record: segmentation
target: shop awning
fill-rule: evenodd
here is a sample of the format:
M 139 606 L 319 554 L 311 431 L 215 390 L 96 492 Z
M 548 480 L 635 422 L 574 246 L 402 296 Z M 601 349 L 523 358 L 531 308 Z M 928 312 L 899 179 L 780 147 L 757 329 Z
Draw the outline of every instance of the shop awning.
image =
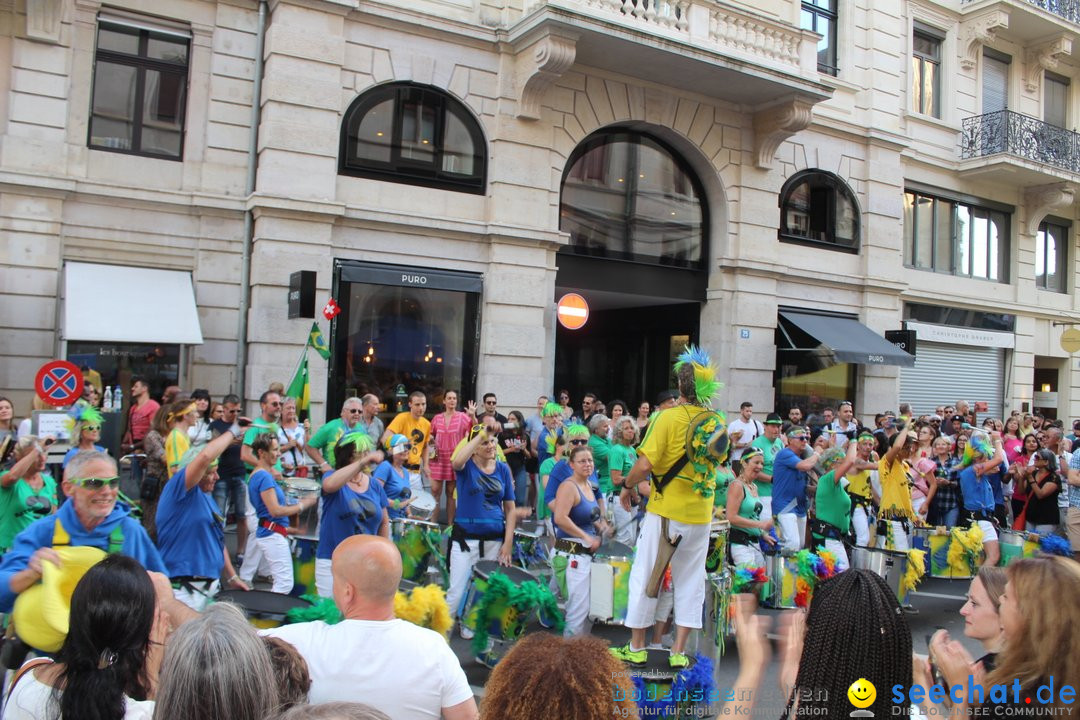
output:
M 782 322 L 788 322 L 821 344 L 821 348 L 793 348 L 828 352 L 836 362 L 879 365 L 894 365 L 904 367 L 912 367 L 915 361 L 914 357 L 891 343 L 857 320 L 851 318 L 781 310 L 779 314 Z
M 65 340 L 182 344 L 201 344 L 203 340 L 197 311 L 191 274 L 187 272 L 98 264 L 67 262 L 64 274 L 64 312 L 63 335 Z

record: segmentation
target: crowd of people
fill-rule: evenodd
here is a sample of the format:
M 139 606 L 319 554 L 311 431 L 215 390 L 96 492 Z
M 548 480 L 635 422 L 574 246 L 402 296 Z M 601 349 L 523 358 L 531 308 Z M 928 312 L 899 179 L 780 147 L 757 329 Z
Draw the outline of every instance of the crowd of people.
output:
M 836 559 L 837 576 L 819 585 L 808 611 L 784 618 L 780 685 L 791 690 L 785 718 L 836 704 L 856 676 L 880 688 L 873 710 L 892 715 L 884 688 L 939 676 L 959 685 L 972 667 L 991 681 L 1018 676 L 1026 689 L 1054 676 L 1080 682 L 1080 664 L 1066 656 L 1080 629 L 1075 607 L 1027 614 L 1032 598 L 1078 597 L 1080 568 L 1071 558 L 1023 559 L 999 570 L 998 529 L 1065 535 L 1080 557 L 1080 448 L 1073 452 L 1080 420 L 1067 436 L 1061 424 L 1031 413 L 980 419 L 964 401 L 918 416 L 905 404 L 864 426 L 848 401 L 804 415 L 798 406 L 757 417 L 748 401 L 730 421 L 711 407 L 720 384 L 707 353 L 689 347 L 675 365 L 676 387 L 636 406 L 586 393 L 577 411 L 565 390 L 537 399 L 535 413 L 500 412 L 495 394 L 464 402 L 452 389 L 435 398 L 413 391 L 404 409 L 384 423 L 376 395 L 346 398 L 337 416 L 315 430 L 279 385 L 261 394 L 257 413 L 245 418 L 235 394 L 216 401 L 203 389 L 154 401 L 143 378 L 133 378 L 123 440 L 137 499 L 120 493 L 121 467 L 100 443 L 103 420 L 93 393 L 69 409 L 69 450 L 57 467 L 48 462 L 52 437 L 37 437 L 14 421 L 12 403 L 0 397 L 0 419 L 8 429 L 0 459 L 0 612 L 11 613 L 20 595 L 41 582 L 66 547 L 95 546 L 108 555 L 82 577 L 71 596 L 71 629 L 58 652 L 41 652 L 13 675 L 4 718 L 527 718 L 562 707 L 567 718 L 635 711 L 629 693 L 612 693 L 627 669 L 646 663 L 648 630 L 672 627 L 668 664 L 676 672 L 692 666 L 688 638 L 702 627 L 710 530 L 717 520 L 728 523 L 728 560 L 732 566 L 761 567 L 767 554 L 827 549 Z M 565 638 L 543 633 L 526 636 L 497 664 L 480 711 L 457 658 L 440 635 L 394 617 L 394 597 L 402 581 L 402 557 L 394 541 L 395 521 L 417 518 L 448 525 L 446 602 L 463 638 L 475 632 L 461 616 L 475 565 L 483 559 L 511 565 L 517 528 L 531 522 L 541 529 L 564 603 Z M 911 634 L 894 591 L 872 572 L 851 569 L 851 547 L 909 550 L 914 527 L 979 527 L 986 557 L 964 604 L 965 632 L 988 650 L 977 663 L 940 632 L 931 643 L 932 664 L 912 655 Z M 283 595 L 294 590 L 293 538 L 298 523 L 312 513 L 318 518 L 314 592 L 334 603 L 344 621 L 298 623 L 256 633 L 233 604 L 212 602 L 222 588 L 246 591 L 260 583 Z M 590 635 L 591 561 L 609 541 L 634 548 L 625 621 L 630 641 L 613 649 Z M 741 597 L 735 619 L 740 667 L 736 688 L 759 688 L 769 661 L 769 620 Z M 728 701 L 732 712 L 748 711 L 753 693 Z M 1065 624 L 1049 647 L 1031 637 Z M 237 533 L 234 553 L 225 541 L 230 517 Z M 312 492 L 294 492 L 297 477 L 311 481 Z M 419 511 L 423 497 L 433 498 L 436 510 Z M 953 711 L 927 706 L 928 715 Z

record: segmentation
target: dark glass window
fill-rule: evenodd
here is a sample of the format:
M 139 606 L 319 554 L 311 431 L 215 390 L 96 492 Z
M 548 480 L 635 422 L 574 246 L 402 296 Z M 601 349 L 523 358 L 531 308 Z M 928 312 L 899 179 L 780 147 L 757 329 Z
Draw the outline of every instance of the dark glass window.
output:
M 1010 226 L 1010 213 L 932 196 L 908 190 L 905 194 L 904 225 L 904 241 L 905 263 L 910 267 L 1000 282 L 1008 282 L 1008 269 Z
M 844 181 L 831 173 L 818 170 L 807 170 L 796 174 L 787 181 L 781 191 L 781 217 L 779 237 L 781 241 L 813 244 L 850 252 L 858 252 L 860 240 L 860 216 L 854 195 Z
M 912 76 L 912 109 L 916 112 L 940 118 L 940 107 L 941 39 L 925 32 L 915 31 L 913 35 Z
M 88 144 L 93 148 L 171 159 L 182 159 L 190 39 L 181 35 L 111 23 L 102 18 L 99 22 L 95 59 Z
M 687 164 L 664 143 L 641 133 L 620 131 L 601 133 L 588 138 L 571 154 L 563 180 L 560 213 L 560 229 L 570 234 L 569 252 L 581 254 L 692 268 L 705 267 L 704 239 L 707 228 L 707 210 L 701 185 Z
M 1037 288 L 1062 293 L 1067 292 L 1067 274 L 1066 269 L 1069 228 L 1061 224 L 1045 222 L 1040 224 L 1036 238 L 1035 277 Z
M 486 168 L 485 143 L 480 126 L 464 105 L 444 92 L 432 87 L 400 83 L 392 83 L 374 88 L 358 97 L 347 110 L 343 121 L 339 169 L 341 174 L 480 194 L 484 193 Z
M 818 71 L 824 73 L 835 76 L 838 72 L 837 57 L 837 0 L 802 0 L 800 19 L 801 27 L 823 35 L 818 44 Z

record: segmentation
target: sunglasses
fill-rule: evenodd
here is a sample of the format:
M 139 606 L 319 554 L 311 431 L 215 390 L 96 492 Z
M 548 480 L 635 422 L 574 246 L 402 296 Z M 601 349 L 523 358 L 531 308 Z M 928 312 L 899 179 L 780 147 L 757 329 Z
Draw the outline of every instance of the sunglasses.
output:
M 279 402 L 268 402 L 267 405 L 274 407 L 279 407 L 283 403 Z
M 346 411 L 351 414 L 360 414 L 362 413 L 362 409 L 356 408 L 351 408 Z
M 570 444 L 575 446 L 586 445 L 588 444 L 588 440 L 584 439 L 569 440 Z
M 493 400 L 488 400 L 490 401 L 485 401 L 484 400 L 485 404 L 491 405 L 493 405 L 497 404 L 497 401 Z
M 97 431 L 101 429 L 101 425 L 88 425 L 83 428 L 86 431 Z
M 117 487 L 119 482 L 118 476 L 106 478 L 74 478 L 70 481 L 76 485 L 91 490 L 99 490 L 104 487 Z

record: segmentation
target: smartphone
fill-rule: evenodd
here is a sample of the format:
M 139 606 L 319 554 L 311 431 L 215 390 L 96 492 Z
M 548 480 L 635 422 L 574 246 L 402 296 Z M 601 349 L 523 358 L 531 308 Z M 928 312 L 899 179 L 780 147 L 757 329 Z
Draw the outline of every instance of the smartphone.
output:
M 517 423 L 513 422 L 508 422 L 502 425 L 504 430 L 514 430 L 518 427 Z
M 927 659 L 929 672 L 933 683 L 942 687 L 946 687 L 944 679 L 942 675 L 934 662 L 931 647 L 931 641 L 936 632 L 945 629 L 940 627 L 925 635 L 927 648 Z
M 249 418 L 241 417 L 236 420 L 238 426 L 242 428 L 247 427 L 252 425 L 252 422 Z

